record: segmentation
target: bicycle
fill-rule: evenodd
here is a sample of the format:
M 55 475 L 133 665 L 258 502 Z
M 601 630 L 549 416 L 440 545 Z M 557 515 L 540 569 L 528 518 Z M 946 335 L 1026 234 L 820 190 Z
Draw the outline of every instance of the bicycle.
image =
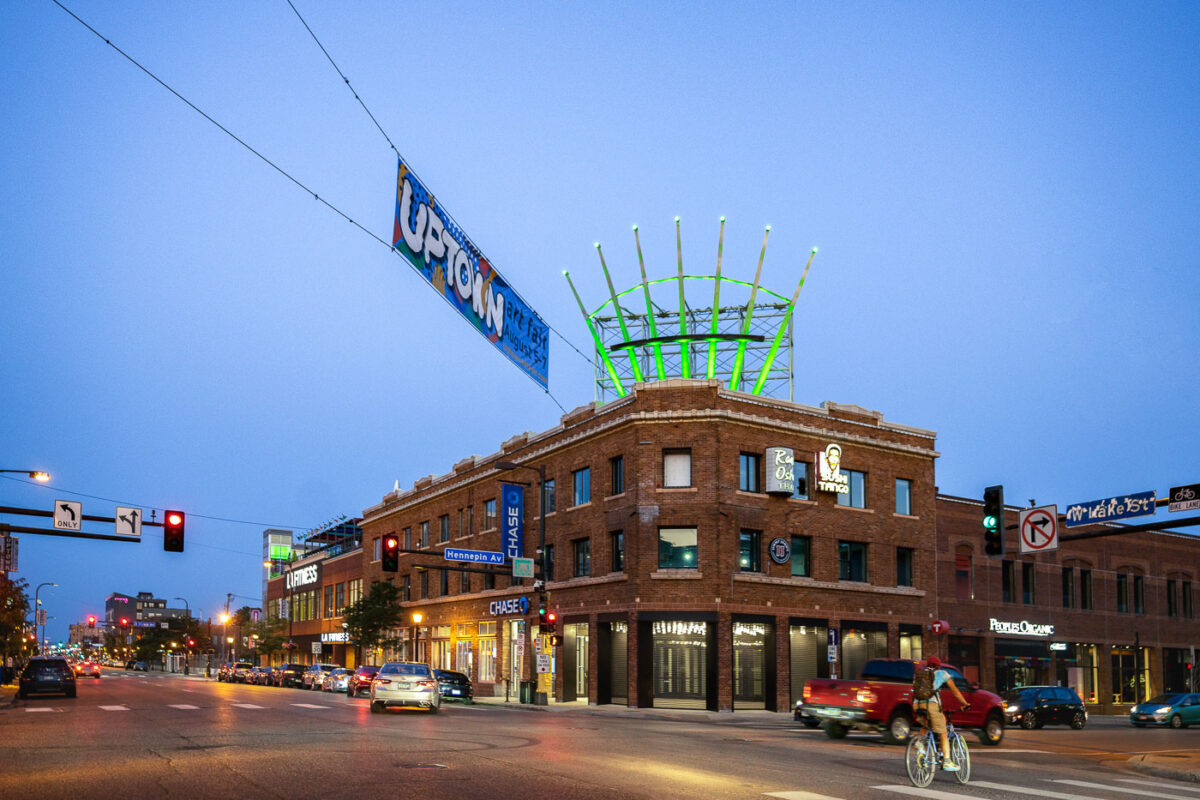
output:
M 936 773 L 941 767 L 943 759 L 938 735 L 921 718 L 925 716 L 919 713 L 914 721 L 920 721 L 921 730 L 910 735 L 906 748 L 906 769 L 911 782 L 917 787 L 924 788 L 931 784 Z M 942 711 L 946 719 L 949 748 L 952 760 L 958 764 L 959 770 L 953 773 L 960 784 L 966 784 L 970 778 L 970 755 L 965 739 L 954 729 L 950 712 Z

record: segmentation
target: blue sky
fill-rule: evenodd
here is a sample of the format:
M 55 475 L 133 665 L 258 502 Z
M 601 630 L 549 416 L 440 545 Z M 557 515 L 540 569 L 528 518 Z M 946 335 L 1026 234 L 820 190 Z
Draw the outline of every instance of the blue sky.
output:
M 607 3 L 579 7 L 476 3 L 324 3 L 295 1 L 302 14 L 407 161 L 503 274 L 558 332 L 589 354 L 588 334 L 560 271 L 568 269 L 590 307 L 606 293 L 593 243 L 601 242 L 619 288 L 638 281 L 631 225 L 638 223 L 651 276 L 674 273 L 674 216 L 681 216 L 686 271 L 712 274 L 719 216 L 726 216 L 724 274 L 752 280 L 764 226 L 773 225 L 762 283 L 789 296 L 812 246 L 821 248 L 797 307 L 795 401 L 855 403 L 938 433 L 940 491 L 970 497 L 1003 482 L 1009 503 L 1070 503 L 1200 481 L 1196 411 L 1200 244 L 1200 7 L 1190 3 L 813 4 Z M 262 528 L 275 524 L 302 530 L 339 514 L 358 515 L 393 487 L 497 449 L 514 432 L 553 428 L 562 411 L 592 400 L 592 365 L 554 335 L 550 346 L 550 397 L 496 353 L 395 254 L 315 201 L 49 2 L 6 3 L 0 11 L 3 200 L 0 338 L 0 468 L 46 468 L 51 486 L 0 479 L 0 505 L 48 508 L 55 499 L 83 499 L 85 513 L 110 516 L 115 503 L 189 511 L 186 553 L 164 554 L 154 534 L 139 546 L 22 535 L 20 576 L 43 589 L 54 639 L 117 591 L 186 597 L 195 612 L 217 614 L 231 591 L 236 605 L 257 604 Z M 380 238 L 391 237 L 396 156 L 286 3 L 112 4 L 74 0 L 66 6 L 206 113 Z

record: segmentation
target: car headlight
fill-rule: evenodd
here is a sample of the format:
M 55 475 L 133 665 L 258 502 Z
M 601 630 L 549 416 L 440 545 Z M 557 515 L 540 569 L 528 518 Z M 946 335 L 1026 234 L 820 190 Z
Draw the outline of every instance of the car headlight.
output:
M 1170 712 L 1172 706 L 1166 706 L 1156 709 L 1153 713 L 1157 715 L 1164 715 Z
M 1018 706 L 1014 704 L 1010 704 L 1005 707 L 1006 713 L 1015 713 L 1019 710 Z

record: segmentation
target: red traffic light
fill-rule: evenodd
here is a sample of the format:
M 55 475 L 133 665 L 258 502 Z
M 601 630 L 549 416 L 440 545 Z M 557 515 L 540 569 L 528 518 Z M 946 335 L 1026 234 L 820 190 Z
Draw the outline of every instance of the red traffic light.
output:
M 549 626 L 553 626 L 556 624 L 557 616 L 556 612 L 551 611 L 547 611 L 546 616 L 546 621 Z
M 94 627 L 97 618 L 93 615 L 89 615 L 87 619 L 89 627 Z
M 398 539 L 394 536 L 388 536 L 385 540 L 385 547 L 389 549 L 396 549 L 398 546 Z
M 187 643 L 188 647 L 192 647 L 195 645 L 195 641 L 192 639 L 188 639 Z
M 128 626 L 129 622 L 128 618 L 126 618 L 122 617 L 120 621 L 121 626 Z
M 174 510 L 166 510 L 164 514 L 163 533 L 163 550 L 171 552 L 183 552 L 184 546 L 185 515 L 183 511 Z
M 390 534 L 383 537 L 383 551 L 381 555 L 381 570 L 385 572 L 398 572 L 399 540 L 395 534 Z

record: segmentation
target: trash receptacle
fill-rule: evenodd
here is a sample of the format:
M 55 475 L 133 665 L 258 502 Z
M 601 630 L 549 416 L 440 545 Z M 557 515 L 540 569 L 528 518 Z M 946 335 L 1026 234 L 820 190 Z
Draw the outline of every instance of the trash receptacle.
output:
M 533 681 L 521 681 L 520 686 L 520 691 L 519 700 L 521 704 L 531 704 L 533 701 L 534 685 L 535 685 Z

